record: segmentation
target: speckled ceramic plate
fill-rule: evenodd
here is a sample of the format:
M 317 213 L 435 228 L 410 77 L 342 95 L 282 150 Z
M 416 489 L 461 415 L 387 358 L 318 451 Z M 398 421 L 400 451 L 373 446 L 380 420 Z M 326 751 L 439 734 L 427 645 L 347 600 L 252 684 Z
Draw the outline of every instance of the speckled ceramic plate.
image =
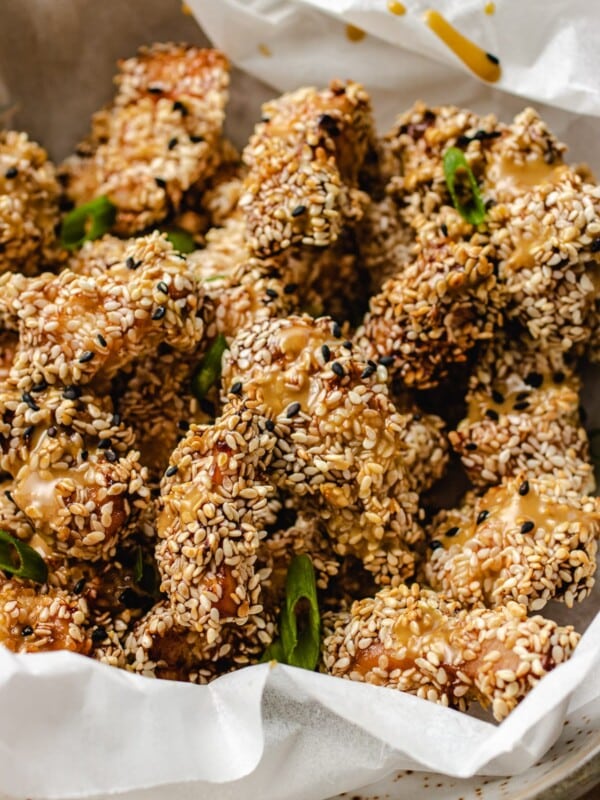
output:
M 524 773 L 510 777 L 490 777 L 478 776 L 465 780 L 451 778 L 433 773 L 403 771 L 390 776 L 385 780 L 339 796 L 336 800 L 436 800 L 574 800 L 589 792 L 585 800 L 600 800 L 600 703 L 596 703 L 593 714 L 588 708 L 584 714 L 573 714 L 566 720 L 560 737 L 544 758 Z

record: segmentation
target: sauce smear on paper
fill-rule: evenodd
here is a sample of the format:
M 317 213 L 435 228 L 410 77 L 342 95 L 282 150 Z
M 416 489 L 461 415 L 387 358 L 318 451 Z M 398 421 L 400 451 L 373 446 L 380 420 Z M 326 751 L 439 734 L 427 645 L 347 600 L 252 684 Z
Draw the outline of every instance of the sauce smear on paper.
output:
M 351 42 L 356 42 L 360 41 L 365 38 L 366 34 L 363 30 L 353 25 L 349 24 L 346 27 L 346 36 Z
M 471 71 L 483 80 L 490 82 L 497 82 L 501 75 L 501 69 L 497 58 L 486 52 L 473 42 L 464 36 L 455 28 L 438 12 L 434 10 L 428 10 L 425 14 L 424 18 L 427 25 L 457 56 Z
M 485 4 L 484 10 L 487 15 L 492 15 L 495 13 L 496 7 L 494 2 L 489 2 Z
M 399 16 L 403 16 L 406 12 L 406 7 L 401 2 L 397 2 L 397 0 L 389 0 L 387 4 L 388 11 L 393 14 Z

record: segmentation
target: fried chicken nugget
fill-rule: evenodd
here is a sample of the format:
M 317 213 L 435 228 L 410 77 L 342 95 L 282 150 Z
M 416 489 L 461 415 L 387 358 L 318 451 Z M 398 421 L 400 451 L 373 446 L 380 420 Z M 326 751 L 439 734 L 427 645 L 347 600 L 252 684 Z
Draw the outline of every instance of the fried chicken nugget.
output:
M 412 575 L 415 555 L 407 548 L 421 539 L 418 517 L 418 497 L 407 474 L 403 455 L 407 448 L 405 434 L 412 415 L 399 415 L 389 399 L 385 368 L 377 366 L 341 337 L 339 326 L 327 317 L 315 320 L 307 316 L 294 316 L 255 324 L 238 335 L 224 359 L 223 388 L 253 399 L 278 435 L 270 471 L 273 482 L 323 518 L 338 555 L 356 555 L 382 584 Z
M 333 81 L 328 89 L 303 88 L 262 105 L 263 116 L 243 153 L 243 159 L 249 168 L 240 205 L 245 214 L 248 242 L 253 253 L 259 256 L 272 256 L 293 245 L 307 245 L 326 246 L 336 241 L 345 225 L 359 219 L 369 198 L 359 190 L 359 175 L 374 138 L 369 98 L 364 89 L 357 83 Z
M 56 236 L 56 231 L 60 218 L 59 202 L 60 188 L 55 175 L 55 168 L 48 158 L 46 151 L 28 138 L 26 134 L 13 131 L 0 131 L 0 274 L 6 271 L 19 272 L 32 275 L 62 260 Z
M 0 470 L 12 475 L 11 499 L 33 524 L 36 532 L 52 543 L 52 547 L 60 553 L 87 560 L 108 559 L 114 554 L 117 542 L 126 536 L 139 513 L 147 504 L 149 493 L 145 471 L 138 462 L 139 454 L 133 449 L 134 439 L 133 432 L 121 424 L 109 407 L 76 387 L 41 389 L 32 393 L 19 391 L 10 386 L 0 391 Z
M 554 352 L 551 358 L 536 347 L 536 343 L 524 336 L 515 341 L 503 335 L 494 341 L 478 362 L 471 377 L 467 396 L 468 414 L 449 435 L 451 445 L 460 456 L 470 481 L 479 488 L 498 483 L 505 477 L 525 472 L 532 477 L 542 477 L 549 474 L 570 481 L 572 488 L 585 493 L 591 493 L 595 487 L 593 468 L 590 462 L 588 438 L 580 418 L 580 380 L 564 362 L 560 352 Z
M 200 631 L 205 630 L 209 645 L 214 643 L 224 622 L 245 623 L 251 615 L 260 613 L 261 575 L 255 571 L 258 546 L 265 533 L 266 526 L 273 523 L 278 505 L 273 486 L 267 481 L 266 470 L 271 459 L 276 437 L 252 402 L 237 401 L 227 405 L 222 416 L 211 426 L 193 426 L 174 452 L 161 489 L 160 512 L 157 522 L 158 542 L 156 556 L 162 579 L 161 590 L 167 593 L 176 624 Z
M 11 297 L 11 309 L 18 319 L 19 343 L 11 374 L 23 390 L 41 382 L 71 384 L 87 383 L 94 377 L 109 379 L 134 359 L 155 351 L 161 341 L 181 351 L 192 351 L 202 338 L 204 327 L 201 315 L 203 291 L 193 278 L 184 258 L 177 255 L 165 238 L 156 233 L 133 240 L 120 259 L 108 268 L 96 268 L 87 276 L 66 269 L 58 275 L 45 274 L 27 281 L 19 275 L 1 285 Z
M 382 589 L 376 596 L 355 602 L 349 613 L 343 613 L 333 620 L 332 631 L 323 642 L 323 662 L 326 671 L 336 676 L 397 689 L 443 705 L 465 710 L 472 700 L 491 708 L 497 721 L 505 718 L 541 678 L 571 655 L 581 636 L 570 626 L 563 627 L 540 616 L 527 618 L 526 607 L 513 601 L 494 609 L 477 608 L 465 609 L 459 603 L 414 584 Z
M 86 630 L 88 611 L 85 600 L 63 591 L 46 586 L 40 588 L 26 581 L 0 579 L 0 643 L 14 652 L 36 652 L 60 650 L 66 650 L 87 655 L 91 649 L 91 640 Z
M 600 499 L 581 495 L 572 489 L 571 482 L 550 477 L 530 478 L 522 474 L 488 490 L 481 498 L 469 492 L 460 508 L 441 512 L 433 521 L 429 530 L 432 553 L 424 568 L 424 575 L 431 586 L 465 605 L 480 603 L 493 607 L 512 598 L 535 612 L 542 609 L 549 599 L 563 600 L 568 607 L 588 596 L 593 585 L 596 566 L 597 538 L 600 531 Z
M 218 167 L 222 154 L 220 143 L 229 80 L 227 59 L 220 51 L 172 44 L 158 44 L 140 50 L 136 57 L 119 61 L 120 75 L 116 78 L 117 92 L 113 105 L 94 114 L 91 135 L 61 167 L 61 176 L 67 196 L 78 206 L 104 194 L 117 206 L 117 217 L 112 230 L 120 235 L 129 236 L 159 222 L 180 206 L 184 192 L 194 184 L 207 180 Z

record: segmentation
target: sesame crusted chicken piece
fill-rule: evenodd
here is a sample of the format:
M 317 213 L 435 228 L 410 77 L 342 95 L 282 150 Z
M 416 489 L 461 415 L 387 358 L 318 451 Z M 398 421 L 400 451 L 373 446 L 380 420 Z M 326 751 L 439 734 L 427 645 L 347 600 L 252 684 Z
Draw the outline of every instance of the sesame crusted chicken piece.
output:
M 535 342 L 522 335 L 513 341 L 507 336 L 498 337 L 478 361 L 471 376 L 467 398 L 468 414 L 449 435 L 451 445 L 460 456 L 470 481 L 479 488 L 499 483 L 504 477 L 524 472 L 533 477 L 553 476 L 569 481 L 573 489 L 590 494 L 595 488 L 593 468 L 590 462 L 588 437 L 581 423 L 579 393 L 581 382 L 557 351 L 548 355 L 536 348 Z
M 120 260 L 108 269 L 98 267 L 89 275 L 80 275 L 66 269 L 58 275 L 45 274 L 31 279 L 11 302 L 19 321 L 19 344 L 11 375 L 24 390 L 39 382 L 71 384 L 88 383 L 94 376 L 108 379 L 136 358 L 155 351 L 159 343 L 164 342 L 180 351 L 194 350 L 203 336 L 204 326 L 201 316 L 204 290 L 195 280 L 184 258 L 177 255 L 165 238 L 156 233 L 132 241 Z
M 60 187 L 56 179 L 54 166 L 48 159 L 46 151 L 28 138 L 26 134 L 13 131 L 0 131 L 0 274 L 6 271 L 19 272 L 29 275 L 36 274 L 42 268 L 60 263 L 63 257 L 56 236 L 56 229 L 60 219 L 59 201 Z
M 303 88 L 262 105 L 263 116 L 243 153 L 243 159 L 249 168 L 240 205 L 245 214 L 248 244 L 257 256 L 272 256 L 293 245 L 307 245 L 326 246 L 335 242 L 346 224 L 352 225 L 361 217 L 368 198 L 359 188 L 360 173 L 374 138 L 369 98 L 364 89 L 357 83 L 333 81 L 328 89 Z
M 490 489 L 481 498 L 469 492 L 459 508 L 442 512 L 433 520 L 429 530 L 432 553 L 424 568 L 424 574 L 429 585 L 466 605 L 481 603 L 492 607 L 512 599 L 524 604 L 529 610 L 538 611 L 551 599 L 563 600 L 569 608 L 587 597 L 593 585 L 596 566 L 597 538 L 600 532 L 600 499 L 581 495 L 572 489 L 571 482 L 550 477 L 532 478 L 523 473 Z
M 354 338 L 373 360 L 384 358 L 391 373 L 410 388 L 425 389 L 435 387 L 446 377 L 453 366 L 465 362 L 477 342 L 490 338 L 499 320 L 498 310 L 500 299 L 494 274 L 493 252 L 485 237 L 474 234 L 469 241 L 444 237 L 427 239 L 436 222 L 424 226 L 421 243 L 416 258 L 399 273 L 385 283 L 381 292 L 370 299 L 370 309 Z
M 229 79 L 227 59 L 220 51 L 172 44 L 158 44 L 148 48 L 141 48 L 137 56 L 119 62 L 120 73 L 116 79 L 117 93 L 111 106 L 96 113 L 93 118 L 91 135 L 77 148 L 77 154 L 67 159 L 61 167 L 61 176 L 68 198 L 79 205 L 105 194 L 117 207 L 117 215 L 113 230 L 120 235 L 129 236 L 161 221 L 181 205 L 183 194 L 192 186 L 206 180 L 215 172 L 223 155 L 220 143 Z
M 98 270 L 108 271 L 112 268 L 125 260 L 127 256 L 127 252 L 135 243 L 135 239 L 123 239 L 106 233 L 102 238 L 87 241 L 77 250 L 70 254 L 66 267 L 75 274 L 83 276 L 94 276 Z
M 36 387 L 30 392 L 19 392 L 13 385 L 0 390 L 0 471 L 8 472 L 14 481 L 10 497 L 35 527 L 35 532 L 48 541 L 57 552 L 86 560 L 109 559 L 115 552 L 117 543 L 128 534 L 148 500 L 149 491 L 146 485 L 146 473 L 139 463 L 139 454 L 133 449 L 134 433 L 120 423 L 107 404 L 73 386 L 62 389 Z
M 334 631 L 323 640 L 323 661 L 325 670 L 336 676 L 401 690 L 443 705 L 465 710 L 472 701 L 491 707 L 495 719 L 499 721 L 507 716 L 544 675 L 571 655 L 581 636 L 570 626 L 563 627 L 540 616 L 527 617 L 526 607 L 513 601 L 493 609 L 461 607 L 459 603 L 414 584 L 383 589 L 373 597 L 357 601 L 348 613 L 343 613 L 328 624 Z
M 415 231 L 403 220 L 395 200 L 387 194 L 383 199 L 369 204 L 366 209 L 364 217 L 357 229 L 357 235 L 361 260 L 368 274 L 370 295 L 380 292 L 387 280 L 394 277 L 413 261 L 416 249 Z
M 152 609 L 125 635 L 95 650 L 94 657 L 109 665 L 123 668 L 128 671 L 150 677 L 204 684 L 224 673 L 258 662 L 275 635 L 275 624 L 271 618 L 260 615 L 251 615 L 244 625 L 228 625 L 221 628 L 217 639 L 208 635 L 212 628 L 202 632 L 178 625 L 173 611 L 168 602 L 161 602 Z
M 86 629 L 88 611 L 86 601 L 64 591 L 51 588 L 46 585 L 42 587 L 35 586 L 27 581 L 0 579 L 0 643 L 14 652 L 34 652 L 66 650 L 87 655 L 91 648 L 91 641 Z
M 278 438 L 269 470 L 271 479 L 306 509 L 321 515 L 338 556 L 356 555 L 381 583 L 396 582 L 413 574 L 415 555 L 410 549 L 423 537 L 418 522 L 418 497 L 413 488 L 414 477 L 408 478 L 404 461 L 406 428 L 413 416 L 399 414 L 389 399 L 386 370 L 369 361 L 350 341 L 343 341 L 340 327 L 329 318 L 315 320 L 306 315 L 257 323 L 239 334 L 223 360 L 223 390 L 251 398 L 273 426 Z
M 205 630 L 209 645 L 216 641 L 223 622 L 245 623 L 250 616 L 261 612 L 260 597 L 262 576 L 255 568 L 259 543 L 265 534 L 266 526 L 274 523 L 278 504 L 273 486 L 267 481 L 266 470 L 271 459 L 276 437 L 255 403 L 233 399 L 213 426 L 192 426 L 171 457 L 172 470 L 168 470 L 162 483 L 157 529 L 159 540 L 156 555 L 162 579 L 161 590 L 168 595 L 176 624 L 200 631 Z

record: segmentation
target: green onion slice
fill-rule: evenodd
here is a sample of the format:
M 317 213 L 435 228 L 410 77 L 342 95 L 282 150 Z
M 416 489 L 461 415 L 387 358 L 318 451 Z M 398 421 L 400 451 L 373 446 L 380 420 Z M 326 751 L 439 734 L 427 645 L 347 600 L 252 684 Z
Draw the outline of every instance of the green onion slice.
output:
M 455 147 L 451 147 L 445 153 L 443 159 L 444 174 L 454 207 L 466 221 L 473 225 L 478 225 L 484 221 L 486 214 L 485 206 L 483 202 L 477 182 L 468 164 L 464 154 L 461 150 Z M 457 189 L 457 181 L 461 181 L 462 189 L 461 193 L 470 194 L 469 200 L 464 204 L 460 198 Z M 464 182 L 465 177 L 468 185 L 466 188 Z
M 196 250 L 197 246 L 193 237 L 185 231 L 179 229 L 167 231 L 167 239 L 177 251 L 183 254 L 187 254 Z
M 212 386 L 216 384 L 220 379 L 222 358 L 223 354 L 228 347 L 227 341 L 223 335 L 219 334 L 210 347 L 192 379 L 192 391 L 196 398 L 200 400 L 204 398 Z
M 117 208 L 106 196 L 101 196 L 89 202 L 77 207 L 67 214 L 62 222 L 60 236 L 62 246 L 70 251 L 80 248 L 85 241 L 94 240 L 99 238 L 109 231 L 115 221 Z
M 17 577 L 27 579 L 39 583 L 46 583 L 48 572 L 46 563 L 36 550 L 11 535 L 5 531 L 0 529 L 0 569 Z
M 314 671 L 318 663 L 320 654 L 320 618 L 314 569 L 310 556 L 303 554 L 293 557 L 287 572 L 285 605 L 282 611 L 280 622 L 281 639 L 272 643 L 263 656 L 263 661 L 274 659 L 290 665 Z

